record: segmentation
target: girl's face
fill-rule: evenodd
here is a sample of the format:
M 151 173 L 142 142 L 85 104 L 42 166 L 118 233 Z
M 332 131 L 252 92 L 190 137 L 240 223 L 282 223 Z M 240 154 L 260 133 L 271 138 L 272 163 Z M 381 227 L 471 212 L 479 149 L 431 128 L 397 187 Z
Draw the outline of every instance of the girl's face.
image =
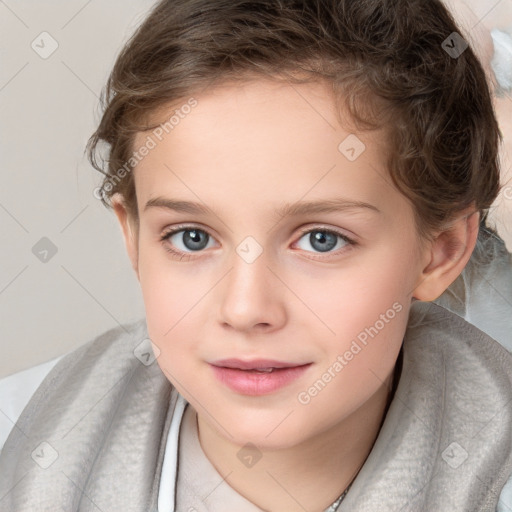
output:
M 387 153 L 383 133 L 351 133 L 337 123 L 333 104 L 321 84 L 291 85 L 267 81 L 256 81 L 218 88 L 187 103 L 193 107 L 180 108 L 171 126 L 152 133 L 138 133 L 134 149 L 151 146 L 134 170 L 140 221 L 136 265 L 143 295 L 149 336 L 160 352 L 157 361 L 167 378 L 197 411 L 201 420 L 229 441 L 241 445 L 250 442 L 262 448 L 291 447 L 333 428 L 365 404 L 390 380 L 405 332 L 411 299 L 425 263 L 409 202 L 393 187 L 385 168 Z M 167 120 L 175 113 L 170 111 L 161 118 Z

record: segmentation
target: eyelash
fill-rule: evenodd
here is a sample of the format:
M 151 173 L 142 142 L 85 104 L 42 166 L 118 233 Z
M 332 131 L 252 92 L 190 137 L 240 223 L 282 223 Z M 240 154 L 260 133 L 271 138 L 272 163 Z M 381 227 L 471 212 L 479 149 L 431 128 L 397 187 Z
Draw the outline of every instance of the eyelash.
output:
M 180 232 L 190 230 L 196 230 L 207 234 L 209 237 L 214 238 L 209 232 L 196 226 L 184 225 L 179 225 L 163 233 L 160 237 L 160 241 L 164 247 L 165 250 L 181 260 L 185 259 L 187 261 L 193 257 L 193 253 L 185 253 L 171 247 L 168 243 L 168 239 L 173 235 Z M 306 228 L 300 231 L 299 240 L 305 235 L 316 231 L 331 234 L 339 237 L 348 245 L 334 252 L 326 252 L 329 256 L 338 255 L 340 251 L 345 251 L 349 248 L 358 245 L 355 241 L 344 234 L 330 228 L 317 227 L 313 228 Z M 317 259 L 326 259 L 324 256 Z M 199 253 L 203 251 L 195 251 Z

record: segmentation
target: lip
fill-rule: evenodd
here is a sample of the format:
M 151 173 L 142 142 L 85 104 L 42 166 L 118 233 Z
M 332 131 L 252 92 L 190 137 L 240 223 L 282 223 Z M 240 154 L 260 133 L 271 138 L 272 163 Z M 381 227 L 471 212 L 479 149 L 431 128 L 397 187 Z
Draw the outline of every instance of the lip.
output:
M 244 370 L 268 368 L 292 368 L 304 365 L 305 363 L 284 362 L 270 359 L 254 359 L 245 361 L 240 359 L 233 358 L 229 359 L 224 359 L 212 362 L 211 364 L 218 367 L 230 368 Z
M 246 361 L 238 359 L 225 359 L 209 363 L 216 378 L 232 390 L 240 394 L 254 396 L 270 394 L 288 385 L 302 375 L 312 363 L 299 363 L 278 361 L 269 359 L 257 359 Z M 274 369 L 270 372 L 256 371 L 270 368 Z

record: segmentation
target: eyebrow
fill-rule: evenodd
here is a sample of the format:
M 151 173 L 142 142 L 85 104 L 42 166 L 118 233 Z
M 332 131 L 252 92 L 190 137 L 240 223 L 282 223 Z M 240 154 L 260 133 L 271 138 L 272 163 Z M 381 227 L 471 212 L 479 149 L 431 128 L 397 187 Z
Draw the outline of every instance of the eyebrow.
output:
M 333 198 L 318 201 L 314 201 L 291 203 L 286 203 L 275 209 L 274 214 L 279 217 L 285 217 L 324 213 L 332 213 L 349 210 L 368 210 L 377 213 L 381 213 L 379 209 L 371 204 L 360 201 L 349 200 L 344 198 Z M 163 208 L 173 210 L 173 211 L 199 215 L 207 215 L 212 212 L 217 215 L 215 211 L 203 204 L 195 202 L 185 201 L 161 197 L 156 197 L 148 200 L 144 208 L 144 212 L 150 208 Z

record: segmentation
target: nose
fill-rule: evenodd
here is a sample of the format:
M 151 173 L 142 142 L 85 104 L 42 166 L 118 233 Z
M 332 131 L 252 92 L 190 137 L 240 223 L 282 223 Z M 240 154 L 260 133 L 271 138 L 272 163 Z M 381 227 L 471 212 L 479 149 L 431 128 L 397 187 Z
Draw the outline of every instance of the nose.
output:
M 257 331 L 271 331 L 281 328 L 286 320 L 286 313 L 284 301 L 286 291 L 284 285 L 275 275 L 276 271 L 270 268 L 269 262 L 264 253 L 259 256 L 256 260 L 250 263 L 234 252 L 233 258 L 229 261 L 233 265 L 223 281 L 223 285 L 219 288 L 220 320 L 224 327 L 246 332 Z

